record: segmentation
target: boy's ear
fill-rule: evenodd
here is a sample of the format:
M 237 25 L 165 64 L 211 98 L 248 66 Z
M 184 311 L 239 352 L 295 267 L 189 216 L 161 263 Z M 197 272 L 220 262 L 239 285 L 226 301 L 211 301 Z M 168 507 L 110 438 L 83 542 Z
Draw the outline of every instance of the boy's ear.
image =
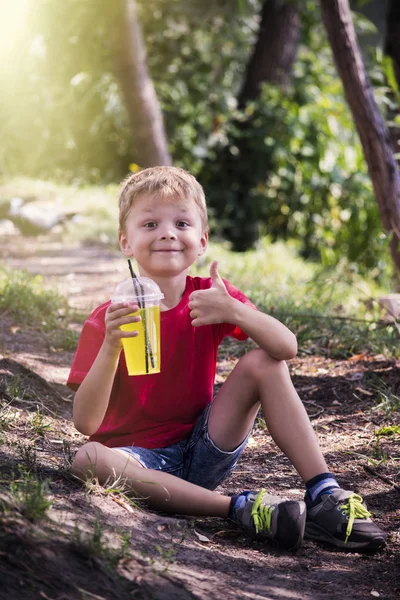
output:
M 118 232 L 118 239 L 120 248 L 122 252 L 125 256 L 132 256 L 133 254 L 132 250 L 127 239 L 126 235 L 120 229 Z
M 199 256 L 203 255 L 207 248 L 208 244 L 208 233 L 209 232 L 205 231 L 202 236 L 200 240 L 200 248 L 198 253 L 198 257 Z

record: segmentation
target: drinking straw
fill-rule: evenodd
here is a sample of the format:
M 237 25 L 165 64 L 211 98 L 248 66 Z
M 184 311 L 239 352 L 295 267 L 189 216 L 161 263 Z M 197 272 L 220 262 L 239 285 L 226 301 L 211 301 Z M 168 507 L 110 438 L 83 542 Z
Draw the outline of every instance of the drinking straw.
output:
M 146 308 L 145 303 L 144 288 L 140 281 L 137 277 L 133 269 L 132 264 L 130 259 L 128 259 L 128 264 L 134 287 L 136 296 L 138 297 L 138 302 L 139 308 L 143 308 L 143 325 L 144 333 L 145 355 L 145 363 L 146 373 L 150 372 L 149 371 L 149 356 L 151 363 L 153 369 L 155 367 L 154 358 L 147 330 Z M 142 299 L 140 302 L 139 298 L 139 294 L 137 285 L 139 286 Z

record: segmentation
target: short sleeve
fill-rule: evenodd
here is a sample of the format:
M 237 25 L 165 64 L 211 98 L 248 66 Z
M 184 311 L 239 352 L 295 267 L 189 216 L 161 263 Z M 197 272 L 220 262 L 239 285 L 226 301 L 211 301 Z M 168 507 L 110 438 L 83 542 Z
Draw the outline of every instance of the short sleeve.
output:
M 105 328 L 104 319 L 106 307 L 103 306 L 98 309 L 85 321 L 74 357 L 67 383 L 68 387 L 76 391 L 86 376 L 97 356 L 105 337 Z
M 255 310 L 259 310 L 257 308 L 251 301 L 243 292 L 227 281 L 223 280 L 227 290 L 230 295 L 244 304 Z M 229 336 L 242 341 L 247 339 L 248 335 L 235 325 L 226 323 L 227 324 L 222 324 L 222 337 Z

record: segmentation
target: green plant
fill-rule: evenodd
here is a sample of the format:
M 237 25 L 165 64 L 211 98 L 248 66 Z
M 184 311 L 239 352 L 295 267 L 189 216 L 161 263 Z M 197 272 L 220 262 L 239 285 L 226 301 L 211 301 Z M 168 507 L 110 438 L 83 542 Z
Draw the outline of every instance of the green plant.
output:
M 35 471 L 37 467 L 37 452 L 35 447 L 34 442 L 29 441 L 25 442 L 18 440 L 15 445 L 18 454 L 20 459 L 24 462 L 24 467 L 29 471 Z
M 393 384 L 387 383 L 381 380 L 378 380 L 370 386 L 376 392 L 378 399 L 378 404 L 373 408 L 376 410 L 382 409 L 387 415 L 399 410 L 400 410 L 400 396 L 398 395 L 396 386 Z M 382 433 L 378 435 L 378 443 L 381 435 L 387 435 L 386 433 Z M 389 429 L 386 431 L 392 431 L 393 435 L 397 431 Z M 385 430 L 383 427 L 382 429 L 384 432 Z
M 392 425 L 388 426 L 383 426 L 374 432 L 375 436 L 379 439 L 383 436 L 395 436 L 400 435 L 400 426 L 398 425 Z
M 10 407 L 11 402 L 6 403 L 1 401 L 0 406 L 0 432 L 8 431 L 11 424 L 15 421 L 16 417 L 15 413 Z
M 14 375 L 7 381 L 7 392 L 12 399 L 13 400 L 23 400 L 26 394 L 26 388 L 23 377 L 19 375 Z
M 129 532 L 119 534 L 119 543 L 116 547 L 111 545 L 106 538 L 105 532 L 100 522 L 96 519 L 91 525 L 92 529 L 88 532 L 83 532 L 76 521 L 72 537 L 74 549 L 89 559 L 100 559 L 106 562 L 108 567 L 115 568 L 120 560 L 129 556 L 129 550 L 131 543 Z
M 11 508 L 15 509 L 29 521 L 35 522 L 45 517 L 48 509 L 51 505 L 51 501 L 48 499 L 49 487 L 49 480 L 41 481 L 24 468 L 20 468 L 18 474 L 14 476 L 9 487 L 9 492 L 6 496 L 7 500 L 3 505 L 3 511 Z
M 32 428 L 33 432 L 39 436 L 43 437 L 45 433 L 51 426 L 51 424 L 45 422 L 45 417 L 40 411 L 38 406 L 30 421 Z

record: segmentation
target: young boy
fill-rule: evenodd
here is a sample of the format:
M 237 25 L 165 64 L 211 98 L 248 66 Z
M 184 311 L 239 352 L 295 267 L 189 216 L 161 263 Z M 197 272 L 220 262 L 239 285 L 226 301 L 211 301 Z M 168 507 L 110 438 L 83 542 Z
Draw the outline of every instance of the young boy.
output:
M 122 185 L 119 201 L 119 243 L 124 256 L 136 258 L 140 274 L 155 280 L 164 294 L 161 309 L 161 374 L 128 376 L 120 338 L 136 336 L 136 332 L 121 332 L 120 325 L 139 321 L 139 316 L 130 316 L 138 309 L 137 305 L 109 302 L 98 307 L 85 322 L 67 385 L 76 391 L 73 410 L 74 427 L 91 438 L 77 453 L 72 466 L 73 472 L 81 478 L 94 474 L 102 484 L 110 477 L 123 476 L 132 490 L 145 499 L 150 508 L 179 514 L 228 517 L 253 534 L 269 539 L 287 549 L 299 549 L 304 535 L 342 548 L 374 550 L 385 545 L 386 534 L 370 520 L 370 514 L 358 495 L 341 489 L 325 463 L 306 412 L 292 384 L 285 361 L 294 357 L 297 351 L 296 337 L 282 323 L 258 310 L 243 293 L 220 277 L 215 260 L 211 265 L 209 278 L 193 278 L 187 275 L 189 267 L 206 251 L 208 239 L 206 203 L 202 187 L 193 176 L 181 169 L 172 167 L 153 167 L 130 176 Z M 260 405 L 270 434 L 294 466 L 306 485 L 305 501 L 289 501 L 261 491 L 257 493 L 247 491 L 228 497 L 213 491 L 233 470 L 246 444 Z M 216 396 L 212 398 L 218 346 L 227 334 L 241 341 L 249 337 L 260 347 L 242 356 Z

